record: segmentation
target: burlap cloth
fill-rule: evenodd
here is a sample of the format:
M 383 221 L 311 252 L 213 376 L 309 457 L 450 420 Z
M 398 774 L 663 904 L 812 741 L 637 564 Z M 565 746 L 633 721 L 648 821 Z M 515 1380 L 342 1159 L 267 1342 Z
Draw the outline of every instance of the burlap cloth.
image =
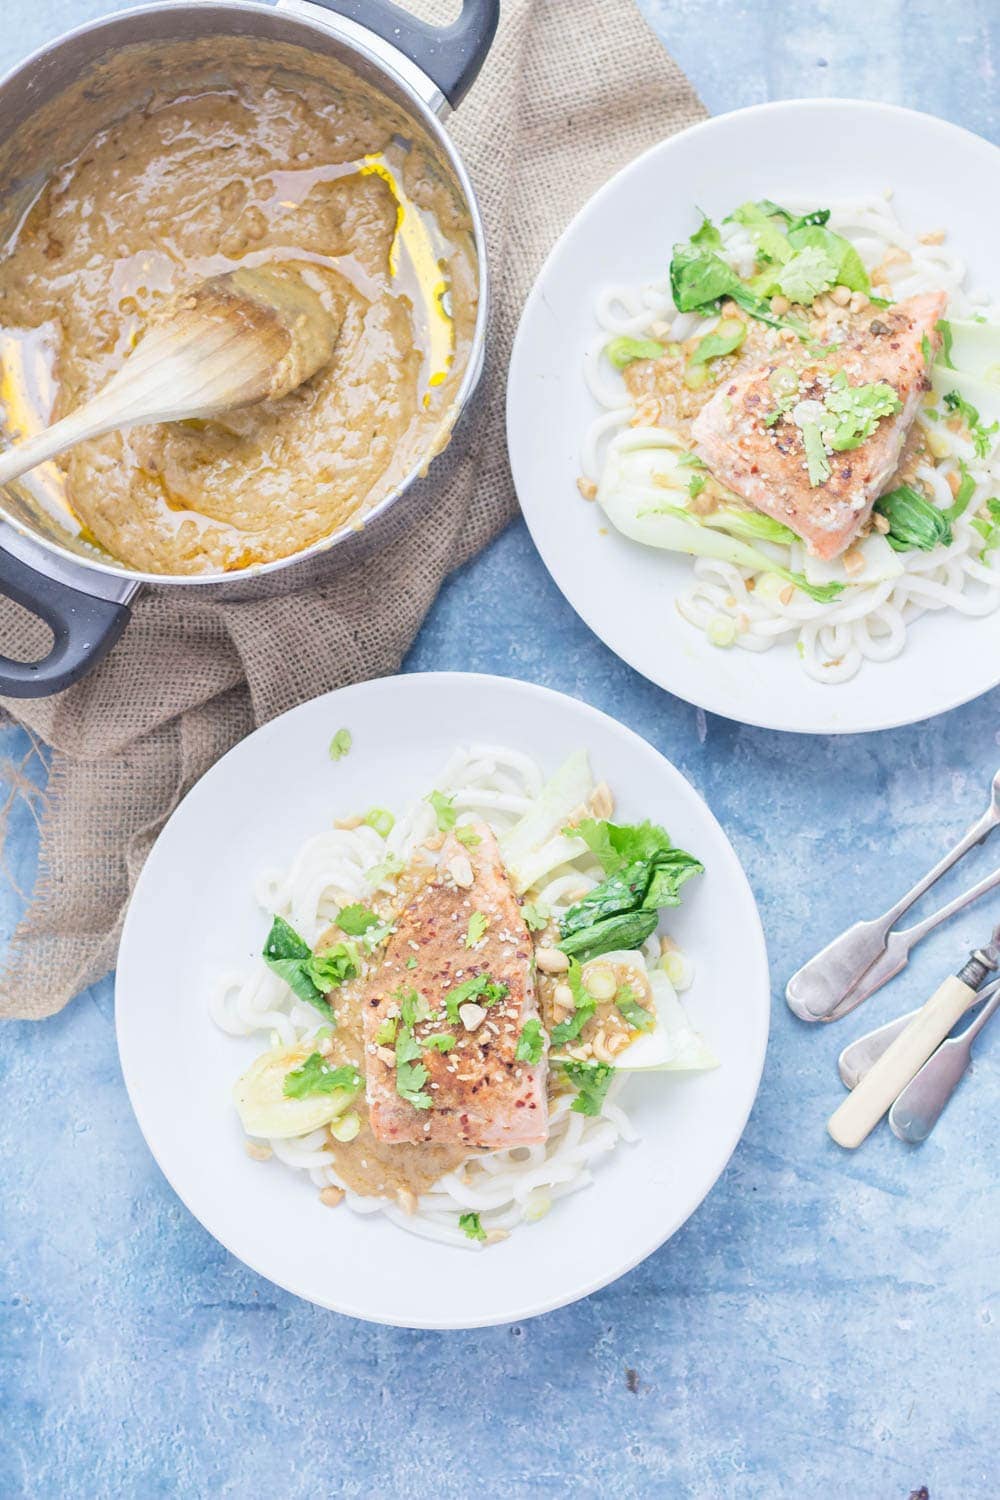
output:
M 152 843 L 181 797 L 224 751 L 265 720 L 322 691 L 396 670 L 446 575 L 476 553 L 512 519 L 517 507 L 506 461 L 503 394 L 507 358 L 525 296 L 553 240 L 594 190 L 640 150 L 703 117 L 703 106 L 629 0 L 505 0 L 499 33 L 481 76 L 449 125 L 477 190 L 487 229 L 494 288 L 491 364 L 474 442 L 412 533 L 357 568 L 321 584 L 262 602 L 212 603 L 193 590 L 148 589 L 137 601 L 130 628 L 104 664 L 82 683 L 56 697 L 35 701 L 2 700 L 6 713 L 52 746 L 51 771 L 42 812 L 38 878 L 28 909 L 13 938 L 0 985 L 0 1014 L 38 1019 L 54 1012 L 112 967 L 127 899 Z M 0 608 L 0 650 L 14 649 L 25 628 L 12 610 Z M 439 0 L 423 0 L 421 13 L 433 15 Z

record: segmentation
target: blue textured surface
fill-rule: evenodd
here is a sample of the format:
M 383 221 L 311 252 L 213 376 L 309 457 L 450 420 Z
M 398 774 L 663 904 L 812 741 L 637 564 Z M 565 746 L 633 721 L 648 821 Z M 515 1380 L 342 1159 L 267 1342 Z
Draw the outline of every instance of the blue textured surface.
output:
M 999 1199 L 991 1150 L 999 1096 L 1000 1029 L 984 1036 L 973 1075 L 925 1148 L 910 1152 L 884 1130 L 850 1158 L 825 1139 L 823 1120 L 841 1096 L 833 1060 L 849 1037 L 919 1001 L 1000 915 L 996 902 L 929 942 L 909 972 L 853 1022 L 818 1031 L 795 1024 L 779 997 L 786 976 L 820 941 L 913 876 L 978 813 L 999 755 L 998 693 L 934 723 L 881 736 L 833 741 L 771 735 L 702 716 L 634 676 L 588 634 L 550 583 L 520 525 L 446 587 L 410 656 L 410 669 L 475 669 L 525 677 L 580 696 L 620 718 L 663 750 L 706 796 L 732 837 L 760 900 L 776 981 L 773 1036 L 761 1095 L 742 1144 L 715 1192 L 670 1244 L 627 1278 L 583 1303 L 520 1327 L 446 1336 L 371 1328 L 303 1305 L 245 1270 L 202 1232 L 160 1177 L 133 1122 L 117 1067 L 110 982 L 99 985 L 52 1022 L 4 1029 L 0 1121 L 7 1228 L 0 1254 L 0 1496 L 402 1496 L 531 1495 L 727 1497 L 850 1496 L 854 1500 L 903 1500 L 924 1484 L 933 1500 L 978 1500 L 998 1493 L 995 1393 L 1000 1385 Z M 938 112 L 996 139 L 998 123 L 992 58 L 1000 40 L 1000 13 L 990 0 L 946 6 L 920 1 L 866 1 L 646 0 L 647 9 L 714 112 L 784 95 L 864 94 Z M 59 30 L 111 7 L 106 0 L 7 0 L 0 61 L 12 60 Z M 35 863 L 31 818 L 21 810 L 9 852 L 12 874 L 28 887 Z M 5 886 L 0 917 L 9 932 L 20 902 Z M 21 758 L 23 738 L 6 733 L 0 753 Z M 506 604 L 515 588 L 522 603 L 515 625 Z

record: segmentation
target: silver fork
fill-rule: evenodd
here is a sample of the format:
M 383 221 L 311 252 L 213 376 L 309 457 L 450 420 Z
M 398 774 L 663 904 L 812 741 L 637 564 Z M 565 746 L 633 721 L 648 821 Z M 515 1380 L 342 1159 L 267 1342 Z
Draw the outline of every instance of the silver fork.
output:
M 881 917 L 855 923 L 796 972 L 786 986 L 786 1000 L 793 1013 L 808 1022 L 837 1020 L 871 995 L 879 985 L 868 986 L 869 971 L 887 952 L 892 928 L 911 906 L 977 844 L 981 843 L 1000 823 L 1000 769 L 992 778 L 990 806 L 970 829 L 936 865 Z M 909 948 L 934 926 L 1000 882 L 1000 870 L 923 922 L 903 933 L 884 964 L 887 971 L 879 984 L 903 968 Z

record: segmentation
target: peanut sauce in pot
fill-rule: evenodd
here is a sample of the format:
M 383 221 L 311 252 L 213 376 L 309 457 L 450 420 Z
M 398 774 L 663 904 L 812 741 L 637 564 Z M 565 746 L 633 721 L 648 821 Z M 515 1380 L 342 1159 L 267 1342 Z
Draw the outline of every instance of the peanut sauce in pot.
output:
M 223 66 L 190 43 L 141 105 L 76 147 L 47 179 L 0 253 L 0 396 L 8 437 L 27 435 L 91 397 L 117 369 L 164 298 L 224 271 L 276 261 L 296 262 L 342 325 L 332 363 L 293 393 L 204 422 L 146 425 L 83 443 L 32 477 L 36 496 L 70 531 L 134 568 L 170 575 L 237 570 L 293 555 L 362 517 L 446 442 L 474 328 L 478 296 L 475 245 L 467 211 L 440 165 L 400 112 L 336 64 L 323 60 L 324 80 L 290 69 L 298 49 L 231 43 Z

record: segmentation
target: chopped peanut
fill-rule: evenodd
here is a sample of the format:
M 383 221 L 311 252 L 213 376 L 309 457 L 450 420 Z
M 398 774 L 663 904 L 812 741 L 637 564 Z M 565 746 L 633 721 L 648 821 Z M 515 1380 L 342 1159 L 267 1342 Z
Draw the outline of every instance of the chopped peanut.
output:
M 572 1012 L 575 1008 L 575 1001 L 572 990 L 565 984 L 558 984 L 554 990 L 553 1001 L 556 1006 L 565 1011 Z
M 466 854 L 456 854 L 451 860 L 448 867 L 451 876 L 457 886 L 463 889 L 469 889 L 474 884 L 474 877 L 471 862 Z
M 580 494 L 584 500 L 591 501 L 595 500 L 597 495 L 597 484 L 591 479 L 582 476 L 577 479 L 577 487 Z
M 644 426 L 651 427 L 657 425 L 661 414 L 659 402 L 654 397 L 646 396 L 637 405 L 635 413 L 629 424 L 634 427 Z
M 536 966 L 543 973 L 552 975 L 566 973 L 569 967 L 569 959 L 566 954 L 557 949 L 549 947 L 539 947 L 535 954 Z

